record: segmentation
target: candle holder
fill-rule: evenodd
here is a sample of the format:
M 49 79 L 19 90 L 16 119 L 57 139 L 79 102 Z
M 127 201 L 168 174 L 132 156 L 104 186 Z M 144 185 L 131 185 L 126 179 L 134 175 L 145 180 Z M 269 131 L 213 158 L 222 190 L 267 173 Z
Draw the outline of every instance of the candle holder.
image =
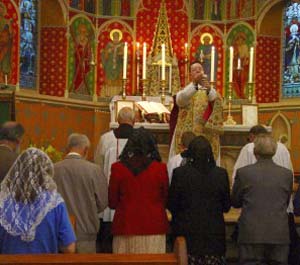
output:
M 227 120 L 223 123 L 226 125 L 235 125 L 236 123 L 233 118 L 231 114 L 232 102 L 232 87 L 233 83 L 231 82 L 229 82 L 228 99 L 228 111 Z
M 216 81 L 210 81 L 210 86 L 211 88 L 215 88 L 216 84 Z
M 248 89 L 248 101 L 251 103 L 256 104 L 255 88 L 255 83 L 253 82 L 249 82 L 247 83 Z
M 122 78 L 122 98 L 123 100 L 126 99 L 126 88 L 127 78 Z
M 188 56 L 189 55 L 185 54 L 184 62 L 185 68 L 185 83 L 186 85 L 189 81 L 189 73 L 188 68 L 189 70 L 188 65 L 188 61 L 189 63 Z
M 136 83 L 137 90 L 137 94 L 141 95 L 142 93 L 141 94 L 140 81 L 141 81 L 140 76 L 140 59 L 139 52 L 137 52 L 136 65 L 136 74 L 137 80 L 136 78 L 137 85 Z
M 161 83 L 161 102 L 164 106 L 165 102 L 165 92 L 166 84 L 166 80 L 162 80 L 160 81 Z
M 142 100 L 145 101 L 146 101 L 146 90 L 148 86 L 148 79 L 141 79 L 142 85 L 142 90 L 143 88 L 142 95 Z

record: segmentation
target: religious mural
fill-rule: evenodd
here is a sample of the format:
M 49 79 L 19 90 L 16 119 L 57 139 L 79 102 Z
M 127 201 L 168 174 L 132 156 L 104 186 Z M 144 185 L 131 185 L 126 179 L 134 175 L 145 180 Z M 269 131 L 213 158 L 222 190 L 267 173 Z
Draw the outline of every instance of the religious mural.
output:
M 208 0 L 202 1 L 204 0 L 194 0 L 193 2 L 192 0 L 192 5 L 193 19 L 200 20 L 208 19 L 213 20 L 222 20 L 222 12 L 223 8 L 222 7 L 225 1 L 223 0 L 216 0 L 210 1 L 212 0 Z
M 129 0 L 101 0 L 99 1 L 98 2 L 99 8 L 99 12 L 97 12 L 101 15 L 108 16 L 121 16 L 132 17 L 134 14 L 134 5 L 139 1 Z
M 300 3 L 297 1 L 288 1 L 285 11 L 284 16 L 284 43 L 283 56 L 284 60 L 283 77 L 283 97 L 287 97 L 300 96 L 300 33 Z
M 123 33 L 118 29 L 113 29 L 110 33 L 110 41 L 106 44 L 105 48 L 101 52 L 101 62 L 104 70 L 105 76 L 105 81 L 104 86 L 106 91 L 107 96 L 121 93 L 120 92 L 120 88 L 122 87 L 122 74 L 123 64 L 124 48 Z
M 8 80 L 8 76 L 10 75 L 11 71 L 11 61 L 12 43 L 13 39 L 12 30 L 12 20 L 7 18 L 6 17 L 7 13 L 7 9 L 5 5 L 3 5 L 5 4 L 0 2 L 0 43 L 1 47 L 0 52 L 0 83 L 4 83 L 7 84 Z
M 223 86 L 223 66 L 222 68 L 223 62 L 223 37 L 217 29 L 210 26 L 207 25 L 203 26 L 198 26 L 192 34 L 191 42 L 191 46 L 192 60 L 198 60 L 202 63 L 204 70 L 205 74 L 208 76 L 208 80 L 213 80 L 216 82 L 215 86 L 218 91 L 222 94 Z M 212 47 L 216 48 L 215 49 L 214 72 L 214 77 L 215 78 L 211 79 L 211 59 Z
M 83 17 L 79 17 L 74 20 L 70 27 L 70 35 L 71 37 L 69 45 L 69 91 L 76 94 L 91 95 L 93 94 L 94 80 L 94 71 L 92 63 L 94 60 L 94 53 L 93 51 L 94 47 L 95 37 L 93 29 L 91 24 L 88 20 Z
M 110 97 L 116 95 L 122 94 L 122 89 L 124 46 L 125 42 L 129 43 L 128 44 L 128 62 L 126 65 L 126 77 L 128 81 L 127 84 L 126 89 L 132 89 L 132 71 L 133 67 L 132 63 L 133 61 L 132 57 L 133 39 L 131 32 L 127 25 L 116 22 L 110 24 L 104 25 L 104 27 L 100 29 L 98 36 L 99 47 L 98 48 L 98 58 L 99 58 L 97 67 L 98 77 L 97 87 L 101 89 L 100 95 L 104 97 Z M 125 94 L 131 93 L 130 91 Z
M 249 77 L 249 67 L 250 59 L 249 54 L 250 47 L 252 47 L 254 43 L 254 35 L 252 30 L 247 26 L 243 24 L 235 26 L 229 34 L 227 41 L 228 47 L 232 46 L 234 51 L 233 58 L 233 75 L 232 86 L 233 98 L 238 99 L 248 99 L 248 90 L 247 85 Z M 230 70 L 228 60 L 226 60 L 228 65 L 227 70 L 228 71 Z

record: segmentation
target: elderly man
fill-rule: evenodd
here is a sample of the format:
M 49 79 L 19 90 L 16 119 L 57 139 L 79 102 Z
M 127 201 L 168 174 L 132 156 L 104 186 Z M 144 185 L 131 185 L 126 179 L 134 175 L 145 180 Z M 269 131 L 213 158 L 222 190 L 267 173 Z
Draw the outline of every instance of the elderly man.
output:
M 23 126 L 19 123 L 18 122 L 8 121 L 3 124 L 0 129 L 0 182 L 1 182 L 16 159 L 18 155 L 20 148 L 21 141 L 24 134 L 24 130 Z
M 240 264 L 261 264 L 264 262 L 267 264 L 288 264 L 288 257 L 290 240 L 289 236 L 288 215 L 286 211 L 290 197 L 292 193 L 293 179 L 293 175 L 292 171 L 278 165 L 271 159 L 276 152 L 277 144 L 271 136 L 265 134 L 256 136 L 254 143 L 254 153 L 258 162 L 239 169 L 237 171 L 232 193 L 232 205 L 237 208 L 242 208 L 241 215 L 239 219 L 239 231 L 238 240 Z
M 108 204 L 108 187 L 106 178 L 103 172 L 99 166 L 86 160 L 88 152 L 90 146 L 90 142 L 87 136 L 82 134 L 73 133 L 69 136 L 68 141 L 67 148 L 69 152 L 64 160 L 59 162 L 54 165 L 55 173 L 55 180 L 57 184 L 58 191 L 60 192 L 66 203 L 69 214 L 75 216 L 76 222 L 76 229 L 77 242 L 76 251 L 79 253 L 96 253 L 96 243 L 97 233 L 99 229 L 99 223 L 98 214 L 104 210 Z

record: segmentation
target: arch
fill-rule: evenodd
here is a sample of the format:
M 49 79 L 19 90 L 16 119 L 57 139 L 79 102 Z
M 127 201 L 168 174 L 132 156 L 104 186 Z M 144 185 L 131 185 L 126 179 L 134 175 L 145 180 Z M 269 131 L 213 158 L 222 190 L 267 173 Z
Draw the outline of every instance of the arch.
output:
M 99 33 L 104 29 L 110 25 L 114 23 L 118 23 L 125 27 L 127 29 L 131 36 L 134 36 L 134 33 L 132 28 L 125 22 L 121 20 L 116 19 L 112 19 L 112 20 L 107 21 L 102 24 L 101 25 L 97 30 L 96 35 L 96 37 L 97 41 L 99 37 Z
M 284 3 L 284 1 L 280 0 L 270 0 L 268 1 L 267 1 L 258 13 L 257 16 L 257 32 L 260 33 L 261 27 L 261 25 L 266 15 L 270 10 L 273 7 L 279 3 Z
M 244 27 L 248 28 L 248 30 L 252 32 L 254 39 L 255 42 L 256 36 L 255 30 L 249 23 L 242 21 L 240 21 L 240 22 L 236 24 L 231 28 L 230 29 L 227 33 L 225 37 L 228 42 L 228 38 L 236 28 L 243 26 L 246 26 Z
M 96 29 L 91 19 L 87 16 L 83 14 L 78 14 L 76 15 L 70 19 L 68 27 L 69 26 L 75 21 L 75 20 L 79 18 L 84 18 L 82 19 L 88 20 L 91 25 L 92 28 L 95 35 L 95 40 L 97 36 L 96 35 Z
M 270 126 L 272 126 L 272 132 L 273 136 L 276 140 L 277 142 L 283 136 L 287 137 L 287 147 L 290 147 L 291 145 L 291 126 L 289 121 L 287 117 L 279 111 L 272 117 L 272 118 L 270 122 Z
M 221 29 L 212 24 L 205 23 L 200 25 L 199 25 L 191 31 L 191 37 L 193 36 L 196 31 L 200 30 L 205 27 L 209 27 L 213 29 L 214 29 L 214 32 L 215 30 L 218 34 L 219 35 L 223 37 L 224 37 L 224 35 L 222 31 L 220 30 Z

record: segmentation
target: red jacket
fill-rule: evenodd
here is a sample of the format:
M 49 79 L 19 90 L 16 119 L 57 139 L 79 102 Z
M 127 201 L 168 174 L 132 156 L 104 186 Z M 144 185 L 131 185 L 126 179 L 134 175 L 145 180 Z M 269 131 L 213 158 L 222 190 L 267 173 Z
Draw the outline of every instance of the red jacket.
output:
M 115 209 L 116 209 L 112 226 L 112 231 L 113 235 L 146 235 L 165 234 L 168 229 L 168 222 L 165 207 L 168 195 L 168 177 L 166 165 L 157 161 L 153 161 L 146 170 L 135 176 L 133 174 L 125 165 L 120 162 L 117 162 L 112 165 L 109 187 L 109 207 Z

